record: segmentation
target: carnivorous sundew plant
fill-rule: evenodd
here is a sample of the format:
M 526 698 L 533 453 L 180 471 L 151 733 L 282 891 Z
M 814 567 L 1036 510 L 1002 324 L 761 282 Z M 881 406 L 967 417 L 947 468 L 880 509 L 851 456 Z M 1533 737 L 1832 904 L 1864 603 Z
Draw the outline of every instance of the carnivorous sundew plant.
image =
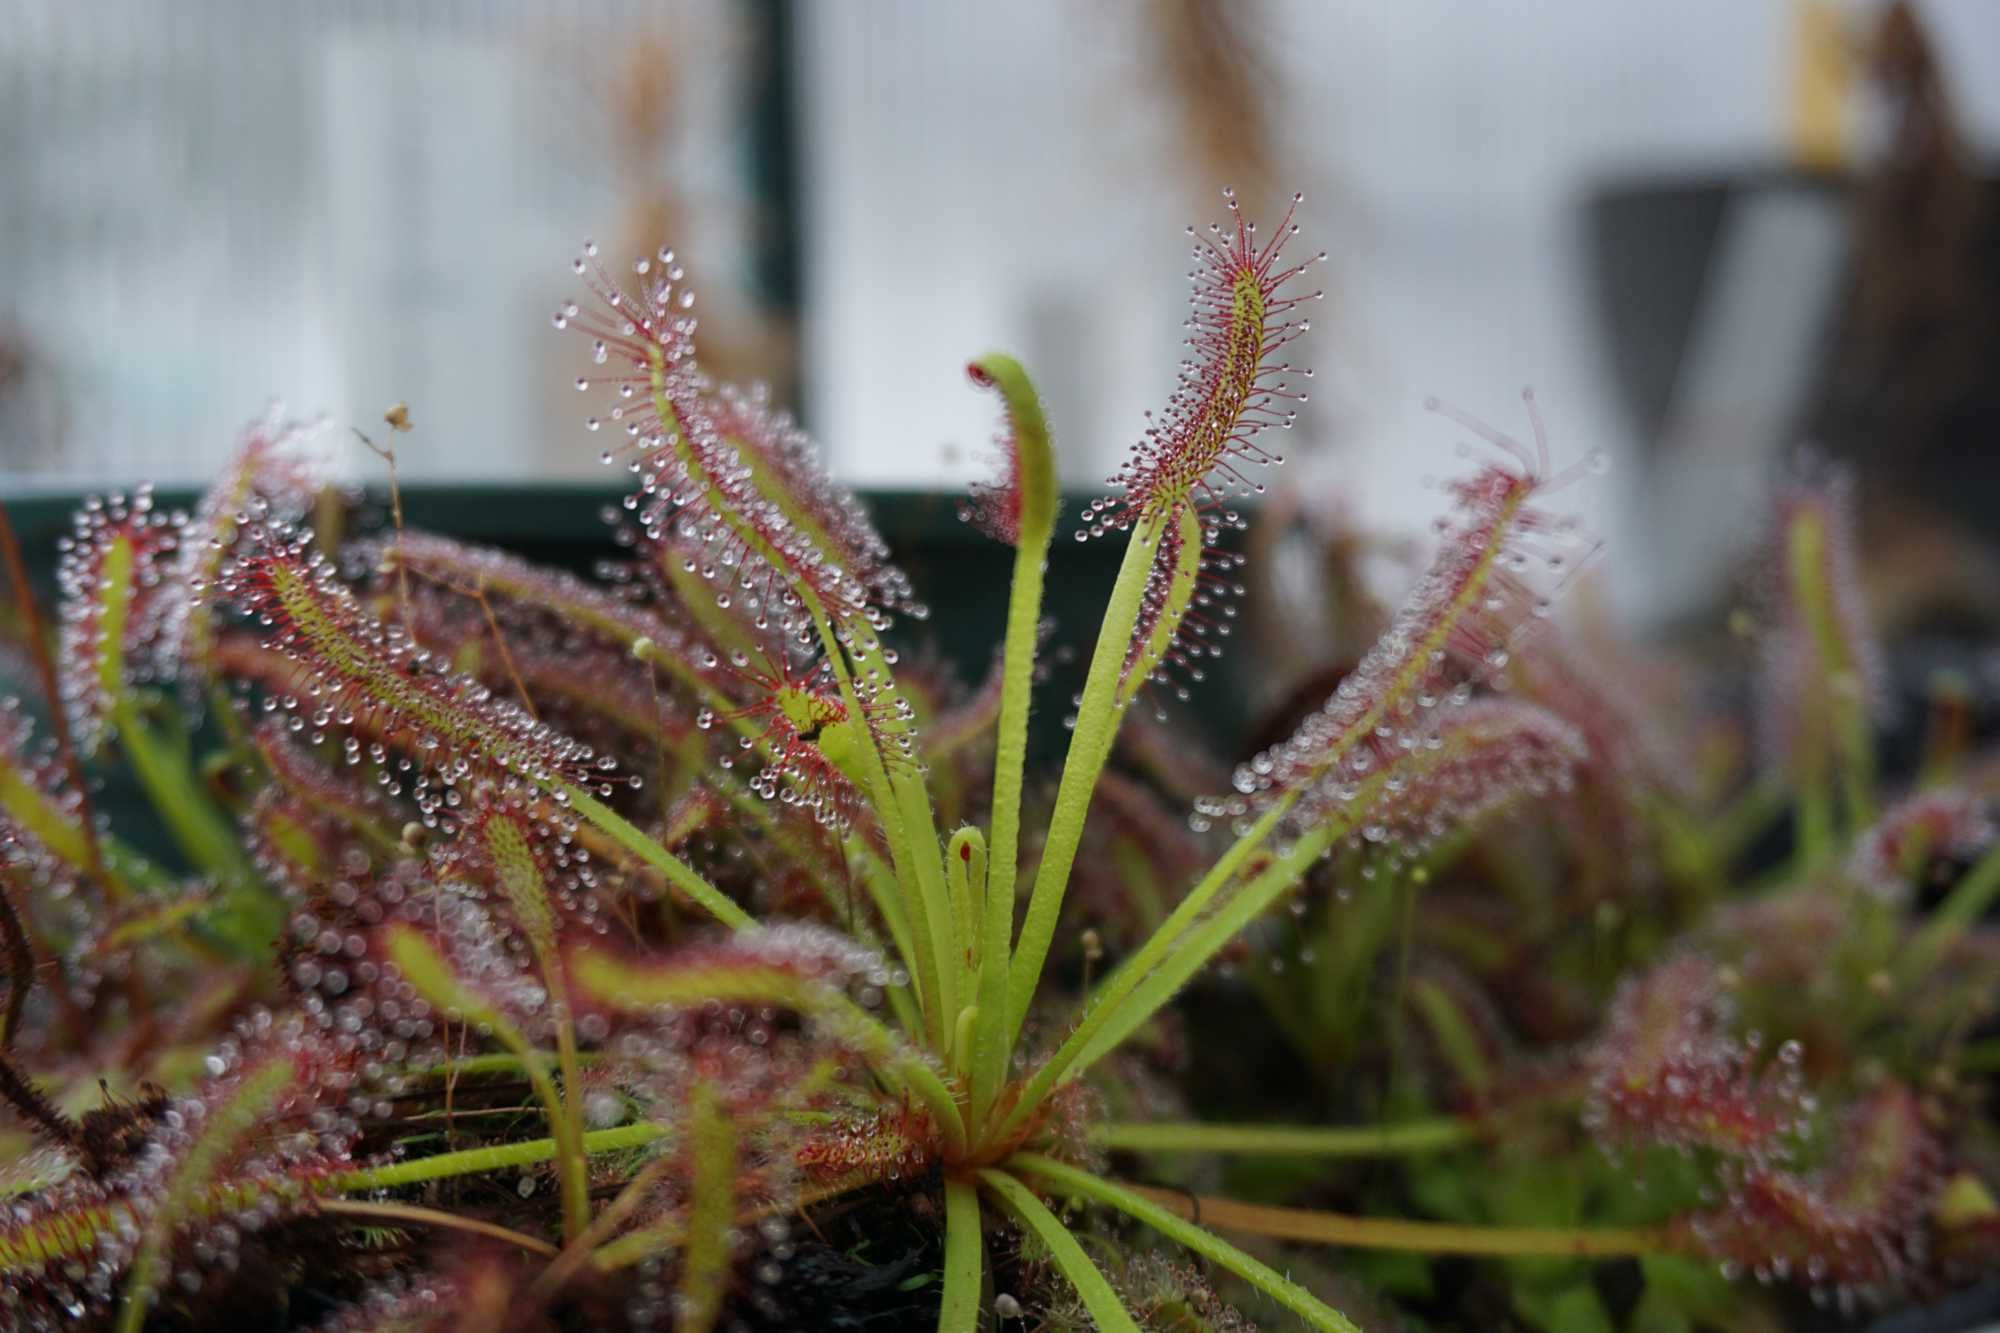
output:
M 581 336 L 589 429 L 632 478 L 612 558 L 593 580 L 356 513 L 319 480 L 313 429 L 267 420 L 191 514 L 139 492 L 87 502 L 61 552 L 58 612 L 45 624 L 13 557 L 14 624 L 40 700 L 0 711 L 0 1099 L 8 1108 L 0 1303 L 8 1327 L 430 1329 L 1102 1328 L 1395 1327 L 1392 1304 L 1468 1327 L 1695 1329 L 1805 1293 L 1847 1304 L 1903 1299 L 1984 1271 L 2000 1250 L 1990 1098 L 2000 940 L 1980 923 L 2000 884 L 1985 786 L 1948 697 L 1908 792 L 1874 756 L 1884 673 L 1856 595 L 1841 483 L 1808 471 L 1785 493 L 1766 565 L 1761 753 L 1672 714 L 1688 698 L 1660 665 L 1547 623 L 1595 542 L 1561 511 L 1576 469 L 1555 464 L 1532 396 L 1525 442 L 1440 405 L 1476 441 L 1414 586 L 1351 652 L 1232 772 L 1165 727 L 1232 637 L 1253 505 L 1310 375 L 1292 360 L 1317 293 L 1290 214 L 1263 232 L 1229 198 L 1227 222 L 1194 231 L 1191 314 L 1176 386 L 1077 533 L 1123 550 L 1075 699 L 1046 698 L 1044 578 L 1063 557 L 1055 440 L 1026 369 L 998 352 L 968 367 L 998 406 L 1000 474 L 965 500 L 965 517 L 1013 555 L 1002 642 L 986 682 L 968 689 L 908 640 L 926 610 L 863 509 L 783 411 L 705 374 L 682 264 L 664 249 L 618 272 L 587 244 L 554 327 Z M 1067 751 L 1051 785 L 1027 773 L 1031 711 L 1067 714 Z M 108 817 L 114 771 L 151 807 L 139 827 Z M 1790 851 L 1754 852 L 1791 810 Z

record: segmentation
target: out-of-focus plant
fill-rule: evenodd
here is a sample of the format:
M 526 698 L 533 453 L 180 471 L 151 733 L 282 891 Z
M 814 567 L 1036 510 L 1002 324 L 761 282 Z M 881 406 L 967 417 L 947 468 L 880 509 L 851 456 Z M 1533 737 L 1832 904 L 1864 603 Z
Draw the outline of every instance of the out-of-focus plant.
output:
M 1286 349 L 1308 328 L 1290 216 L 1262 238 L 1230 202 L 1231 222 L 1197 237 L 1189 351 L 1175 391 L 1078 535 L 1125 542 L 1052 794 L 1029 786 L 1027 741 L 1058 503 L 1052 438 L 1026 371 L 998 353 L 969 368 L 1000 399 L 1002 476 L 969 499 L 966 516 L 1016 554 L 995 674 L 970 691 L 892 645 L 893 624 L 925 613 L 863 511 L 788 417 L 701 372 L 692 302 L 670 251 L 614 280 L 588 245 L 576 268 L 589 293 L 553 318 L 588 339 L 606 457 L 634 473 L 624 556 L 595 583 L 418 531 L 321 545 L 309 431 L 264 424 L 195 515 L 161 514 L 148 493 L 87 504 L 63 553 L 57 646 L 45 650 L 60 736 L 38 747 L 20 706 L 0 715 L 0 849 L 8 984 L 0 1094 L 19 1119 L 0 1224 L 0 1305 L 17 1325 L 217 1326 L 233 1319 L 325 1328 L 799 1327 L 913 1318 L 949 1331 L 1033 1316 L 1049 1327 L 1243 1328 L 1232 1301 L 1319 1329 L 1354 1329 L 1382 1292 L 1422 1301 L 1442 1255 L 1509 1262 L 1515 1313 L 1551 1328 L 1599 1327 L 1589 1261 L 1639 1260 L 1644 1327 L 1687 1327 L 1730 1301 L 1714 1262 L 1836 1294 L 1890 1297 L 1987 1262 L 1997 1227 L 1975 1136 L 1967 1004 L 2000 968 L 1978 921 L 2000 883 L 1983 807 L 1941 752 L 1925 789 L 1880 810 L 1866 626 L 1847 596 L 1838 495 L 1809 485 L 1787 506 L 1771 564 L 1770 771 L 1730 807 L 1606 660 L 1536 630 L 1592 543 L 1547 506 L 1573 475 L 1552 466 L 1532 399 L 1532 445 L 1441 408 L 1496 452 L 1457 484 L 1430 568 L 1332 695 L 1182 820 L 1154 792 L 1196 786 L 1207 762 L 1166 742 L 1141 700 L 1192 694 L 1233 623 L 1240 504 L 1303 393 Z M 1352 1124 L 1194 1121 L 1176 1073 L 1228 1047 L 1179 996 L 1219 965 L 1249 971 L 1299 1085 L 1265 1102 L 1353 1112 Z M 177 855 L 172 868 L 141 855 L 87 805 L 86 765 L 126 769 Z M 1797 849 L 1781 883 L 1738 890 L 1746 843 L 1795 792 Z M 1233 1197 L 1155 1189 L 1124 1177 L 1218 1154 L 1238 1163 Z M 1280 1240 L 1379 1254 L 1339 1276 Z M 1916 883 L 1972 859 L 1937 909 L 1918 922 Z M 925 1266 L 868 1256 L 900 1227 Z

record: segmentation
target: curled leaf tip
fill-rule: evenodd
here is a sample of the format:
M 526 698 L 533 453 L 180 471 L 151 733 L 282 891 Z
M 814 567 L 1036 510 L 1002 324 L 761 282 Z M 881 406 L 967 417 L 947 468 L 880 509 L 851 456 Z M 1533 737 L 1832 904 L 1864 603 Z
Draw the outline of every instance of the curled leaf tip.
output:
M 968 364 L 967 377 L 976 386 L 1000 392 L 1005 413 L 1004 428 L 997 442 L 1001 476 L 991 483 L 976 483 L 961 515 L 994 539 L 1019 547 L 1044 548 L 1052 534 L 1059 498 L 1052 447 L 1042 403 L 1025 369 L 1012 356 L 993 352 Z

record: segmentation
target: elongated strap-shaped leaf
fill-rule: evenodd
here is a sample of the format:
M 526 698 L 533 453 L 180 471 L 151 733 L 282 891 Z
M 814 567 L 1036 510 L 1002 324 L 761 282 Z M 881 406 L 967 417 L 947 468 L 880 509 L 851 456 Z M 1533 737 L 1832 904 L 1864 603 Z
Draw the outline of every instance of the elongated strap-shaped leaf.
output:
M 1484 1098 L 1491 1089 L 1493 1074 L 1487 1052 L 1476 1027 L 1461 1006 L 1461 997 L 1435 977 L 1415 977 L 1409 981 L 1408 1002 L 1423 1020 L 1434 1042 L 1460 1083 L 1476 1098 Z
M 580 1141 L 582 1130 L 582 1090 L 575 1024 L 564 960 L 559 951 L 557 913 L 529 828 L 516 813 L 500 808 L 486 812 L 480 822 L 484 847 L 515 917 L 529 941 L 533 956 L 552 1001 L 562 1085 L 561 1115 L 566 1123 L 558 1135 L 571 1144 Z M 588 1218 L 587 1199 L 569 1198 L 573 1222 Z M 580 1160 L 564 1175 L 566 1185 L 575 1190 L 584 1179 Z
M 694 1092 L 689 1141 L 693 1175 L 677 1292 L 677 1327 L 691 1333 L 710 1333 L 726 1293 L 730 1256 L 730 1232 L 734 1224 L 737 1147 L 735 1130 L 713 1087 L 701 1082 Z
M 315 687 L 344 707 L 368 714 L 379 729 L 400 739 L 422 762 L 435 763 L 444 754 L 478 759 L 564 803 L 723 922 L 738 928 L 753 924 L 750 917 L 685 864 L 595 798 L 585 787 L 606 791 L 603 767 L 591 750 L 545 726 L 517 706 L 491 696 L 476 682 L 437 671 L 409 642 L 368 617 L 320 559 L 301 543 L 249 554 L 226 565 L 219 583 L 223 595 L 269 622 L 276 645 L 309 674 Z
M 1303 721 L 1291 737 L 1237 769 L 1233 794 L 1200 803 L 1208 816 L 1236 821 L 1258 816 L 1191 895 L 1199 898 L 1235 877 L 1278 831 L 1312 825 L 1329 799 L 1337 801 L 1438 727 L 1438 715 L 1465 706 L 1477 681 L 1500 678 L 1518 637 L 1548 607 L 1548 596 L 1529 572 L 1539 570 L 1558 591 L 1564 568 L 1592 549 L 1575 525 L 1538 507 L 1536 497 L 1551 486 L 1545 426 L 1531 394 L 1523 394 L 1535 438 L 1532 448 L 1455 409 L 1433 403 L 1433 408 L 1506 454 L 1513 462 L 1489 465 L 1451 485 L 1457 509 L 1431 564 L 1389 626 L 1318 712 Z
M 1297 368 L 1276 359 L 1310 325 L 1294 313 L 1321 293 L 1287 293 L 1287 283 L 1326 256 L 1322 253 L 1300 264 L 1281 266 L 1282 249 L 1298 231 L 1292 216 L 1302 196 L 1296 195 L 1277 227 L 1260 239 L 1231 192 L 1224 191 L 1230 215 L 1228 225 L 1188 234 L 1195 238 L 1188 344 L 1193 354 L 1183 362 L 1174 394 L 1110 482 L 1125 492 L 1117 507 L 1127 515 L 1146 509 L 1164 511 L 1250 489 L 1246 471 L 1278 460 L 1257 442 L 1263 431 L 1288 424 L 1302 395 L 1285 378 Z
M 954 833 L 946 849 L 947 881 L 951 891 L 954 918 L 958 928 L 956 965 L 967 971 L 976 965 L 981 956 L 980 906 L 986 889 L 988 862 L 984 837 L 977 828 L 967 826 Z
M 557 947 L 556 915 L 530 835 L 517 815 L 498 809 L 486 815 L 481 824 L 482 842 L 494 868 L 495 876 L 552 990 L 559 988 L 560 964 Z
M 226 1100 L 210 1112 L 176 1171 L 133 1256 L 117 1327 L 120 1333 L 138 1333 L 163 1275 L 159 1269 L 175 1228 L 195 1213 L 197 1204 L 205 1197 L 227 1159 L 295 1081 L 298 1069 L 287 1055 L 273 1055 L 244 1073 Z
M 884 1025 L 830 985 L 782 966 L 745 960 L 713 964 L 668 965 L 651 968 L 633 965 L 601 951 L 577 950 L 570 954 L 570 973 L 576 985 L 603 1004 L 626 1009 L 696 1006 L 711 1002 L 767 1004 L 791 1009 L 825 1025 L 832 1035 L 853 1047 L 891 1089 L 907 1089 L 928 1108 L 947 1142 L 963 1146 L 966 1129 L 957 1103 L 935 1070 Z
M 1907 984 L 1920 980 L 1953 943 L 1977 924 L 2000 894 L 2000 845 L 1988 851 L 1963 875 L 1921 929 L 1912 936 L 1898 961 L 1898 967 Z
M 1120 709 L 1129 705 L 1168 660 L 1196 597 L 1202 573 L 1207 534 L 1200 513 L 1191 507 L 1182 510 L 1150 577 L 1141 618 L 1115 698 Z
M 172 578 L 173 596 L 162 655 L 206 672 L 214 669 L 216 606 L 197 591 L 215 579 L 254 503 L 269 504 L 262 516 L 288 522 L 302 517 L 310 507 L 320 480 L 316 463 L 303 448 L 315 430 L 273 413 L 243 429 L 235 456 L 206 493 L 178 547 Z
M 723 924 L 737 930 L 755 930 L 758 926 L 756 919 L 721 892 L 679 858 L 670 853 L 620 815 L 579 788 L 558 781 L 554 789 L 572 809 L 623 849 L 665 876 L 670 883 Z
M 1154 558 L 1172 516 L 1147 513 L 1135 526 L 1108 601 L 1078 711 L 1029 905 L 1010 966 L 1007 991 L 1007 1044 L 1015 1042 L 1040 977 L 1061 913 L 1062 903 L 1098 776 L 1112 748 L 1121 714 L 1116 699 L 1133 628 L 1138 621 Z
M 1026 372 L 1014 358 L 996 353 L 972 362 L 967 371 L 975 384 L 997 390 L 1005 407 L 1005 476 L 1001 485 L 974 494 L 974 514 L 983 529 L 1016 547 L 1002 660 L 987 877 L 977 928 L 980 938 L 973 1051 L 961 1055 L 971 1074 L 971 1120 L 981 1124 L 1004 1080 L 1013 1032 L 1010 1022 L 1010 953 L 1016 900 L 1020 807 L 1045 572 L 1059 501 L 1052 444 L 1038 394 Z
M 1373 1126 L 1334 1126 L 1137 1122 L 1098 1124 L 1091 1132 L 1091 1142 L 1108 1149 L 1152 1153 L 1207 1153 L 1317 1157 L 1370 1157 L 1434 1152 L 1477 1142 L 1480 1128 L 1473 1120 L 1456 1117 L 1439 1117 Z
M 1341 792 L 1319 821 L 1259 873 L 1237 887 L 1210 873 L 1094 996 L 1081 1021 L 1051 1059 L 1030 1080 L 1007 1123 L 1018 1126 L 1056 1082 L 1077 1076 L 1135 1031 L 1237 935 L 1294 885 L 1335 842 L 1368 828 L 1385 837 L 1405 825 L 1414 830 L 1466 825 L 1506 802 L 1561 780 L 1577 760 L 1579 741 L 1567 725 L 1532 706 L 1495 702 L 1466 705 L 1450 713 L 1424 741 Z M 1262 817 L 1276 819 L 1276 806 Z
M 434 584 L 465 594 L 483 595 L 504 606 L 510 604 L 549 615 L 570 629 L 582 630 L 627 650 L 641 638 L 660 635 L 662 627 L 658 618 L 626 598 L 565 572 L 542 568 L 509 553 L 419 531 L 407 531 L 380 546 L 379 567 L 386 573 L 402 568 Z
M 1860 595 L 1854 567 L 1850 481 L 1838 473 L 1798 481 L 1779 494 L 1777 547 L 1771 562 L 1779 571 L 1769 609 L 1774 624 L 1765 637 L 1764 694 L 1759 711 L 1767 750 L 1787 767 L 1799 789 L 1799 832 L 1803 859 L 1814 862 L 1831 848 L 1830 786 L 1837 762 L 1851 825 L 1858 828 L 1874 820 L 1874 742 L 1869 724 L 1883 697 L 1883 667 Z
M 132 534 L 124 530 L 106 533 L 90 580 L 72 592 L 86 602 L 83 616 L 73 616 L 65 606 L 65 657 L 81 656 L 80 670 L 71 682 L 72 727 L 86 753 L 93 748 L 115 701 L 126 689 L 125 635 L 134 597 L 135 545 Z M 82 626 L 88 626 L 88 633 L 77 633 Z
M 0 1231 L 0 1273 L 14 1274 L 35 1270 L 51 1263 L 91 1254 L 108 1237 L 114 1235 L 119 1227 L 131 1225 L 130 1206 L 120 1202 L 86 1204 L 61 1210 Z
M 459 977 L 447 961 L 416 928 L 398 923 L 387 928 L 387 954 L 422 997 L 437 1009 L 456 1012 L 467 1021 L 483 1027 L 519 1058 L 549 1120 L 551 1133 L 559 1145 L 558 1177 L 562 1187 L 566 1236 L 572 1237 L 588 1225 L 588 1189 L 579 1119 L 572 1114 L 550 1076 L 547 1059 L 499 1009 Z
M 387 927 L 387 955 L 418 993 L 434 1008 L 457 1015 L 465 1021 L 488 1028 L 500 1042 L 516 1054 L 530 1071 L 546 1063 L 543 1056 L 493 1003 L 466 983 L 442 954 L 415 927 L 398 923 Z
M 1004 1171 L 983 1168 L 976 1173 L 981 1186 L 996 1200 L 1000 1207 L 1046 1247 L 1058 1270 L 1073 1286 L 1100 1333 L 1140 1333 L 1139 1327 L 1111 1284 L 1090 1259 L 1075 1236 L 1022 1182 Z
M 153 653 L 162 627 L 164 569 L 180 538 L 181 520 L 155 512 L 150 491 L 142 488 L 136 496 L 89 500 L 78 513 L 57 573 L 62 596 L 58 662 L 63 702 L 77 746 L 86 754 L 98 748 L 114 722 L 113 711 L 137 680 L 153 674 Z
M 328 1174 L 318 1165 L 293 1178 L 218 1181 L 186 1211 L 189 1218 L 206 1218 L 247 1207 L 263 1199 L 285 1202 L 313 1197 L 372 1192 L 473 1175 L 509 1172 L 556 1159 L 558 1152 L 555 1139 L 543 1138 L 426 1156 Z M 0 1229 L 0 1275 L 14 1275 L 88 1256 L 109 1236 L 134 1227 L 132 1206 L 123 1199 L 79 1204 Z M 665 1137 L 669 1131 L 658 1123 L 646 1122 L 586 1133 L 583 1148 L 590 1155 L 628 1153 Z
M 980 1209 L 976 1185 L 958 1176 L 947 1176 L 945 1183 L 945 1249 L 942 1296 L 939 1310 L 938 1333 L 950 1333 L 978 1328 L 983 1266 L 983 1250 Z
M 7 748 L 0 748 L 0 812 L 72 870 L 85 871 L 89 870 L 89 846 L 84 827 L 40 786 Z
M 1235 1200 L 1127 1184 L 1119 1187 L 1187 1220 L 1199 1216 L 1204 1227 L 1313 1244 L 1394 1250 L 1425 1254 L 1552 1258 L 1611 1258 L 1685 1252 L 1685 1234 L 1674 1227 L 1638 1228 L 1582 1228 L 1463 1224 L 1346 1215 L 1311 1209 L 1243 1203 Z
M 1769 1163 L 1752 1167 L 1729 1199 L 1693 1223 L 1702 1247 L 1717 1258 L 1746 1265 L 1781 1263 L 1798 1270 L 1813 1262 L 1815 1280 L 1887 1291 L 1908 1280 L 1917 1262 L 1908 1242 L 1927 1228 L 1926 1215 L 1934 1210 L 1943 1150 L 1928 1125 L 1919 1098 L 1905 1086 L 1890 1080 L 1844 1111 L 1837 1123 L 1824 1162 L 1808 1173 Z
M 1283 378 L 1295 369 L 1276 355 L 1310 326 L 1291 312 L 1320 294 L 1290 295 L 1283 290 L 1307 265 L 1279 266 L 1284 243 L 1297 232 L 1290 210 L 1270 237 L 1260 242 L 1230 194 L 1231 226 L 1197 239 L 1190 344 L 1194 349 L 1166 408 L 1112 479 L 1123 497 L 1094 506 L 1085 515 L 1093 530 L 1129 529 L 1132 534 L 1098 633 L 1017 953 L 1010 968 L 1007 1003 L 1009 1044 L 1017 1037 L 1056 927 L 1091 798 L 1131 694 L 1123 692 L 1135 634 L 1150 595 L 1163 607 L 1176 597 L 1177 575 L 1158 576 L 1157 562 L 1183 554 L 1190 543 L 1178 540 L 1195 509 L 1250 487 L 1242 469 L 1277 460 L 1256 442 L 1264 429 L 1289 422 L 1298 395 Z M 1164 656 L 1171 633 L 1156 646 Z
M 1099 1177 L 1045 1156 L 1021 1154 L 1011 1159 L 1008 1166 L 1066 1190 L 1072 1195 L 1115 1208 L 1197 1254 L 1237 1275 L 1323 1333 L 1361 1333 L 1359 1326 L 1277 1271 L 1207 1231 L 1180 1218 L 1148 1200 Z
M 566 305 L 555 323 L 591 335 L 598 363 L 623 363 L 595 382 L 617 387 L 621 400 L 612 410 L 643 470 L 641 494 L 634 501 L 647 534 L 658 541 L 671 529 L 697 534 L 706 552 L 704 575 L 736 585 L 789 628 L 815 633 L 839 678 L 850 717 L 863 716 L 860 694 L 845 667 L 850 658 L 875 698 L 895 696 L 889 663 L 876 638 L 886 608 L 922 612 L 855 498 L 828 478 L 809 439 L 785 414 L 771 412 L 760 395 L 714 390 L 697 368 L 695 330 L 680 267 L 668 255 L 640 261 L 638 291 L 628 291 L 608 277 L 590 245 L 574 266 L 601 306 L 587 311 Z M 866 733 L 862 767 L 902 863 L 942 894 L 942 868 L 935 848 L 903 839 L 887 773 L 873 736 Z

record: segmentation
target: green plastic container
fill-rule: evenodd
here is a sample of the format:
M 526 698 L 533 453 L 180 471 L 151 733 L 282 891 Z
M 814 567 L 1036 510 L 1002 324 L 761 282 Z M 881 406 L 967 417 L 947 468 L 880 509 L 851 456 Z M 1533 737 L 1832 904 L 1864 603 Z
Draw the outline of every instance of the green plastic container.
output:
M 1000 646 L 1014 552 L 961 520 L 957 493 L 864 492 L 864 503 L 931 614 L 924 624 L 901 618 L 891 636 L 906 654 L 932 643 L 968 685 L 983 678 Z M 597 561 L 618 555 L 604 514 L 622 511 L 618 489 L 556 482 L 548 485 L 411 485 L 402 490 L 406 525 L 508 550 L 530 560 L 588 575 Z M 1091 495 L 1068 496 L 1046 583 L 1044 613 L 1056 621 L 1049 678 L 1038 690 L 1030 762 L 1059 763 L 1064 740 L 1062 723 L 1077 692 L 1122 553 L 1122 538 L 1078 542 L 1075 521 Z M 1226 752 L 1246 726 L 1244 675 L 1252 665 L 1229 651 L 1211 667 L 1191 703 L 1167 702 L 1169 721 L 1200 743 Z M 46 495 L 7 501 L 45 611 L 51 606 L 58 538 L 68 532 L 78 497 Z M 186 490 L 160 490 L 156 499 L 161 508 L 192 507 L 199 497 Z M 33 696 L 31 682 L 10 681 L 5 690 Z M 386 503 L 377 503 L 367 518 L 386 522 Z

